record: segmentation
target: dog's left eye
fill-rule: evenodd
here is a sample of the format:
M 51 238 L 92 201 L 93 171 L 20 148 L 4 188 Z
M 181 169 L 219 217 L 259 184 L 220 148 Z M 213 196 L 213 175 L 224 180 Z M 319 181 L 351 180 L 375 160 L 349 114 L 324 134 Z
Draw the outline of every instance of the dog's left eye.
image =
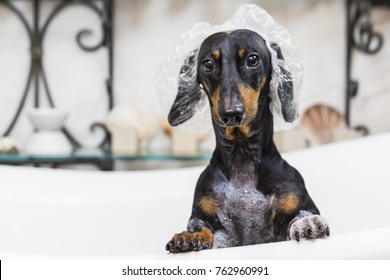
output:
M 202 63 L 202 66 L 203 70 L 207 72 L 211 72 L 214 68 L 214 65 L 212 61 L 208 59 L 206 61 L 205 59 Z
M 247 61 L 247 65 L 250 67 L 254 67 L 258 65 L 259 63 L 259 57 L 257 55 L 251 54 L 253 55 L 248 56 Z

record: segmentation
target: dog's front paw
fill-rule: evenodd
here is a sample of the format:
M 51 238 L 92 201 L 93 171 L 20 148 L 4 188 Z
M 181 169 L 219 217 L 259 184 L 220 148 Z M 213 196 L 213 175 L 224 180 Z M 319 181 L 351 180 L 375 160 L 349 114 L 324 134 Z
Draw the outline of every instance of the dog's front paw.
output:
M 330 230 L 326 219 L 319 215 L 309 215 L 299 218 L 292 223 L 289 230 L 289 238 L 298 241 L 302 238 L 309 239 L 313 239 L 322 238 L 330 235 Z
M 203 229 L 202 231 L 192 233 L 185 231 L 181 233 L 174 235 L 172 239 L 168 242 L 166 246 L 166 250 L 172 253 L 176 253 L 192 251 L 197 251 L 205 249 L 209 249 L 212 247 L 213 239 L 213 235 L 211 231 L 207 229 Z

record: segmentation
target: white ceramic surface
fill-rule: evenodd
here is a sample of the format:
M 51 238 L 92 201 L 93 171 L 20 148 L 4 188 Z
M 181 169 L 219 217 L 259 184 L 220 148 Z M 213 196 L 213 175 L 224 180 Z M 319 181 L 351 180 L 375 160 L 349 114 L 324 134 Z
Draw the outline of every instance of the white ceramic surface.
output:
M 69 155 L 72 151 L 72 147 L 70 143 L 63 133 L 59 131 L 39 131 L 33 134 L 25 148 L 24 152 L 29 155 L 40 156 L 58 156 Z
M 323 215 L 329 220 L 332 236 L 323 240 L 294 242 L 290 241 L 174 255 L 165 253 L 165 245 L 174 233 L 184 230 L 191 211 L 194 188 L 203 167 L 167 170 L 111 172 L 73 170 L 58 170 L 23 167 L 0 166 L 1 183 L 0 188 L 0 258 L 58 258 L 67 257 L 88 258 L 159 259 L 179 260 L 184 259 L 329 259 L 390 258 L 390 206 L 388 200 L 390 193 L 390 144 L 390 133 L 308 149 L 283 155 L 288 162 L 299 170 L 305 180 L 308 191 Z
M 38 109 L 33 109 L 28 112 L 28 116 L 36 129 L 41 130 L 60 130 L 68 114 L 65 112 L 61 110 L 54 108 L 36 108 Z
M 63 133 L 60 131 L 68 114 L 61 110 L 54 108 L 37 108 L 29 111 L 28 115 L 33 125 L 37 130 L 33 134 L 26 145 L 24 152 L 29 155 L 36 156 L 62 156 L 69 155 L 72 151 L 72 147 L 70 143 Z

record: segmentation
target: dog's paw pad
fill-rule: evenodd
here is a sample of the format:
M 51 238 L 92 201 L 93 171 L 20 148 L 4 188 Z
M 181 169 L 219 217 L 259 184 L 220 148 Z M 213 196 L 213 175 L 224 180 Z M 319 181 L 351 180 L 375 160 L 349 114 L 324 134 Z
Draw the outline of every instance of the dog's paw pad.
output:
M 175 234 L 173 237 L 166 245 L 166 250 L 172 253 L 176 253 L 192 251 L 199 251 L 205 249 L 210 249 L 212 245 L 212 240 L 206 235 L 202 232 L 196 232 L 192 233 L 185 231 L 181 232 L 183 233 Z
M 309 215 L 304 217 L 300 218 L 293 222 L 289 230 L 289 238 L 298 241 L 301 239 L 313 239 L 322 238 L 330 235 L 330 230 L 326 219 L 319 215 Z

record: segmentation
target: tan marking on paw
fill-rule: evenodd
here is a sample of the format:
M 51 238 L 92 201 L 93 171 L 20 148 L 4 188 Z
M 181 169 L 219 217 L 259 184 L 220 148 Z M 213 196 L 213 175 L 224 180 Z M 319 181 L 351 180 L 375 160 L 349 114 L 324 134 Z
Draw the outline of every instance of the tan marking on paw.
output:
M 205 249 L 212 249 L 214 236 L 211 230 L 207 228 L 203 228 L 197 232 L 192 232 L 184 231 L 180 233 L 174 235 L 172 239 L 168 242 L 165 249 L 172 253 L 178 253 L 192 251 L 197 251 Z

